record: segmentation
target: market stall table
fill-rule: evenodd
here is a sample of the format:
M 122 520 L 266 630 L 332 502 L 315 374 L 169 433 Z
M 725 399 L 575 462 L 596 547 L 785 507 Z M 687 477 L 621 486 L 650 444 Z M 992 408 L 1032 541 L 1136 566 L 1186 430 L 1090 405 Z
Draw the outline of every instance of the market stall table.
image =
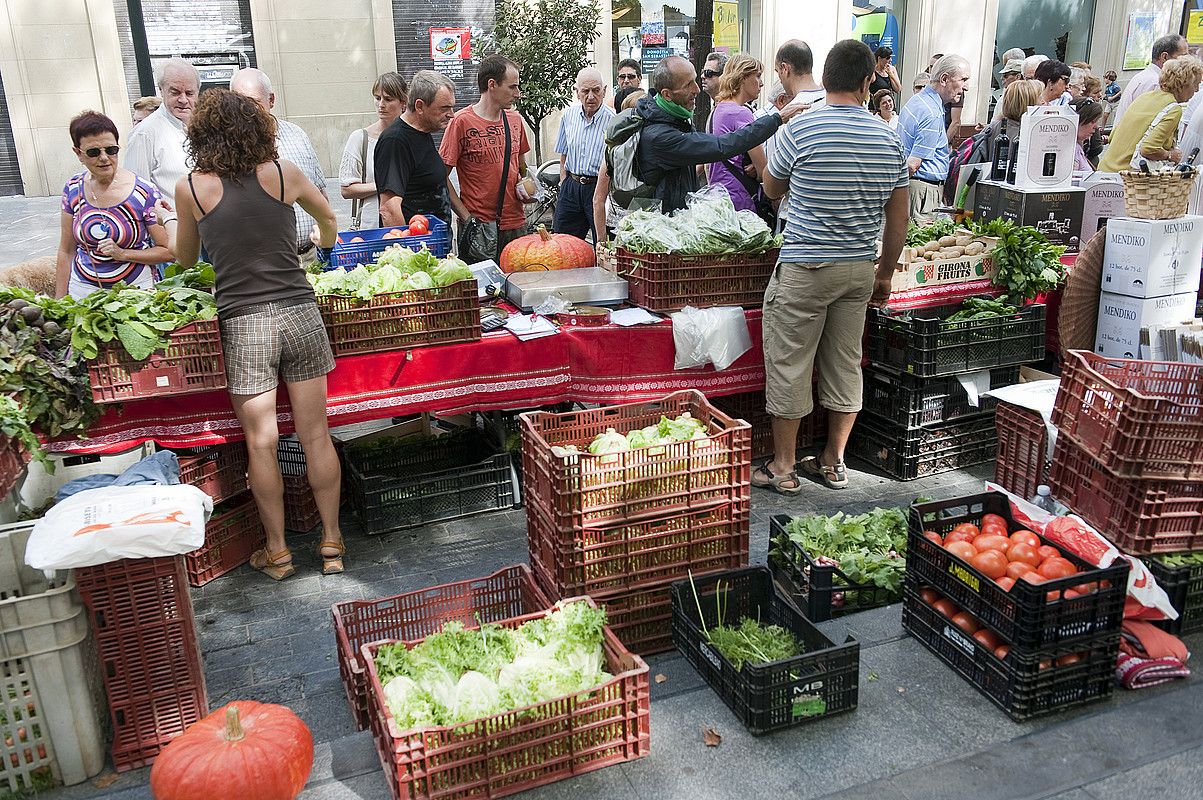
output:
M 422 412 L 456 413 L 527 408 L 564 402 L 610 404 L 656 398 L 681 389 L 693 388 L 714 396 L 756 391 L 764 387 L 763 355 L 760 344 L 761 311 L 746 311 L 753 347 L 729 368 L 718 373 L 711 367 L 675 371 L 672 322 L 629 327 L 561 328 L 560 333 L 524 343 L 505 330 L 486 334 L 477 342 L 340 358 L 329 378 L 328 418 L 332 427 Z M 58 453 L 118 453 L 149 440 L 170 448 L 196 447 L 240 440 L 244 437 L 225 390 L 130 402 L 106 408 L 85 439 L 63 438 L 48 443 L 48 450 Z M 295 431 L 283 386 L 278 423 L 282 434 Z

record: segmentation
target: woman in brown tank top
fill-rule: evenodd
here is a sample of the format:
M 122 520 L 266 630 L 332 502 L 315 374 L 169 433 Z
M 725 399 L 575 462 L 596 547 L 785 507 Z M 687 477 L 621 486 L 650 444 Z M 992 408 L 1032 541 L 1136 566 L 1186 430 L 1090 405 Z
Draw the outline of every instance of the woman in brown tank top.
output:
M 185 267 L 195 264 L 202 241 L 216 270 L 215 290 L 230 397 L 244 432 L 249 457 L 248 478 L 267 537 L 267 546 L 253 555 L 250 566 L 279 581 L 296 572 L 284 536 L 283 484 L 278 464 L 277 387 L 280 377 L 286 383 L 298 437 L 306 454 L 308 479 L 321 516 L 323 533 L 318 547 L 325 575 L 343 571 L 344 546 L 338 519 L 341 470 L 327 427 L 327 374 L 335 364 L 312 290 L 296 256 L 294 202 L 317 220 L 312 239 L 322 249 L 333 246 L 337 233 L 335 216 L 323 195 L 295 165 L 277 158 L 274 117 L 253 100 L 223 89 L 212 89 L 201 95 L 188 127 L 188 147 L 195 169 L 175 186 L 179 220 L 165 207 L 159 209 L 178 262 Z

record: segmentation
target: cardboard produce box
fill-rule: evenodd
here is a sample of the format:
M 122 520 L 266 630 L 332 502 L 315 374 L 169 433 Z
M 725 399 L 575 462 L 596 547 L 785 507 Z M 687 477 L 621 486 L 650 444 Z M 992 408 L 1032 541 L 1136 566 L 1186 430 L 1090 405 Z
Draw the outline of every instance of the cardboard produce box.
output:
M 1203 254 L 1203 216 L 1186 216 L 1168 220 L 1151 220 L 1118 217 L 1108 223 L 1101 287 L 1102 291 L 1127 295 L 1135 298 L 1158 297 L 1196 291 L 1199 287 Z
M 1031 106 L 1021 118 L 1015 182 L 1017 188 L 1045 191 L 1071 188 L 1078 123 L 1078 114 L 1068 106 Z M 1073 235 L 1077 236 L 1079 228 L 1075 227 Z
M 1019 225 L 1034 227 L 1047 237 L 1050 243 L 1067 247 L 1067 253 L 1077 253 L 1079 249 L 1086 190 L 1078 186 L 1052 190 L 1026 190 L 1001 182 L 979 181 L 974 215 L 981 221 L 1003 218 Z
M 1096 231 L 1112 219 L 1126 216 L 1123 184 L 1118 175 L 1113 173 L 1094 173 L 1084 179 L 1081 185 L 1084 191 L 1084 199 L 1082 221 L 1080 236 L 1080 243 L 1083 248 Z
M 972 236 L 966 230 L 957 233 L 963 242 L 967 237 L 985 249 L 970 255 L 965 254 L 946 256 L 933 253 L 930 259 L 922 258 L 917 248 L 905 247 L 892 282 L 892 292 L 904 292 L 921 288 L 992 280 L 994 275 L 994 264 L 991 252 L 997 243 L 997 238 Z
M 1140 358 L 1141 328 L 1153 325 L 1168 325 L 1187 321 L 1193 318 L 1198 294 L 1196 290 L 1179 294 L 1148 298 L 1138 298 L 1107 292 L 1101 293 L 1098 313 L 1095 352 L 1108 357 L 1133 359 Z

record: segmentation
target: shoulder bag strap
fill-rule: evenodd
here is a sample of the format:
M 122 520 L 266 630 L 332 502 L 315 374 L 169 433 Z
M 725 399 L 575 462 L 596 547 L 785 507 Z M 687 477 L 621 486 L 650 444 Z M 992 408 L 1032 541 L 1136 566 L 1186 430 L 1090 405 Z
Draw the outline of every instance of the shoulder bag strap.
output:
M 760 184 L 751 178 L 741 169 L 734 165 L 730 159 L 723 159 L 722 162 L 730 173 L 736 178 L 749 194 L 751 198 L 755 199 L 761 188 Z
M 353 199 L 352 206 L 352 222 L 351 226 L 352 230 L 357 230 L 361 228 L 362 222 L 362 213 L 365 202 L 364 198 Z M 362 135 L 360 153 L 361 158 L 360 183 L 366 183 L 366 168 L 367 146 L 368 138 L 367 127 L 360 131 Z
M 1156 115 L 1141 138 L 1138 142 L 1134 150 L 1130 164 L 1134 169 L 1142 158 L 1141 151 L 1148 137 L 1157 126 L 1172 109 L 1179 106 L 1186 107 L 1183 103 L 1174 102 L 1167 105 Z
M 510 128 L 508 122 L 508 115 L 506 109 L 501 110 L 505 142 L 504 147 L 504 158 L 502 175 L 498 194 L 496 220 L 499 232 L 507 185 L 511 154 L 511 141 Z

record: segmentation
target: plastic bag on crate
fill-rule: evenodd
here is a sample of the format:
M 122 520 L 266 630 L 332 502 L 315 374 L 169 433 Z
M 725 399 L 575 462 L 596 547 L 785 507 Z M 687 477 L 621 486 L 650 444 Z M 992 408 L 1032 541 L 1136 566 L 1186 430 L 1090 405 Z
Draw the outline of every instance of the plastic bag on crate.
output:
M 47 571 L 103 564 L 125 558 L 144 558 L 176 555 L 190 552 L 203 545 L 206 523 L 213 510 L 212 498 L 192 485 L 169 486 L 128 486 L 86 490 L 70 497 L 53 507 L 35 524 L 26 547 L 25 560 L 30 567 Z
M 1119 557 L 1129 562 L 1127 596 L 1124 615 L 1126 619 L 1148 620 L 1177 619 L 1178 615 L 1166 594 L 1140 559 L 1123 554 L 1104 537 L 1083 520 L 1075 515 L 1061 517 L 1055 516 L 995 484 L 987 481 L 985 485 L 990 490 L 1000 492 L 1007 496 L 1016 520 L 1087 561 L 1099 567 L 1109 566 Z
M 1051 416 L 1060 384 L 1060 380 L 1043 380 L 1039 381 L 1030 381 L 990 390 L 984 393 L 1003 402 L 1031 410 L 1040 414 L 1047 432 L 1047 446 L 1046 459 L 1052 459 L 1058 432 L 1051 420 Z
M 716 307 L 700 309 L 687 306 L 679 312 L 672 314 L 674 345 L 674 369 L 683 369 L 701 367 L 711 362 L 718 371 L 725 369 L 751 348 L 751 339 L 743 309 L 738 307 Z

